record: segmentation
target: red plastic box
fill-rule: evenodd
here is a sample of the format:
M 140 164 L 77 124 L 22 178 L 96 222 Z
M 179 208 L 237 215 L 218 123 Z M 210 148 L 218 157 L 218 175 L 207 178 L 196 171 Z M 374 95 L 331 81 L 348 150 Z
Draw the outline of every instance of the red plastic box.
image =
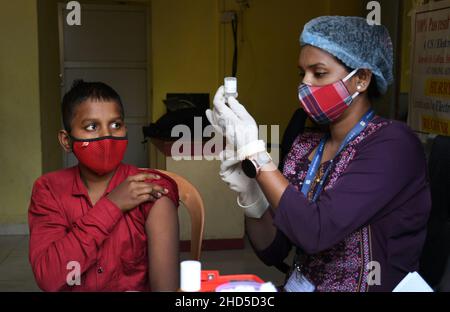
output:
M 248 274 L 232 275 L 220 275 L 219 271 L 209 271 L 205 270 L 201 272 L 201 292 L 215 292 L 216 288 L 221 285 L 231 282 L 240 282 L 245 281 L 263 283 L 265 282 L 262 279 L 255 275 Z

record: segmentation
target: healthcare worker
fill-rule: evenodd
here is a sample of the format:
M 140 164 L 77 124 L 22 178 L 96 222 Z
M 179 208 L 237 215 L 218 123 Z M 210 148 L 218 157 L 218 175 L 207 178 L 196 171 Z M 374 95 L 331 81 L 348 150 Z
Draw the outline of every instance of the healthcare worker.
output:
M 306 24 L 300 38 L 301 48 L 298 64 L 303 76 L 298 91 L 300 105 L 316 123 L 328 126 L 326 134 L 306 133 L 298 137 L 286 158 L 283 172 L 279 171 L 265 150 L 265 141 L 258 141 L 258 125 L 242 105 L 233 97 L 225 98 L 223 88 L 219 88 L 214 100 L 214 111 L 207 111 L 208 119 L 238 151 L 238 158 L 229 157 L 229 152 L 224 152 L 220 176 L 231 188 L 239 193 L 238 202 L 246 214 L 246 232 L 259 258 L 268 265 L 277 265 L 283 262 L 293 247 L 296 251 L 295 259 L 284 286 L 285 291 L 335 291 L 346 292 L 391 291 L 410 272 L 418 270 L 420 256 L 426 233 L 426 226 L 431 204 L 424 151 L 418 138 L 405 124 L 377 116 L 372 107 L 372 101 L 386 92 L 393 79 L 393 47 L 387 29 L 380 25 L 369 25 L 365 19 L 357 17 L 325 16 L 314 19 Z

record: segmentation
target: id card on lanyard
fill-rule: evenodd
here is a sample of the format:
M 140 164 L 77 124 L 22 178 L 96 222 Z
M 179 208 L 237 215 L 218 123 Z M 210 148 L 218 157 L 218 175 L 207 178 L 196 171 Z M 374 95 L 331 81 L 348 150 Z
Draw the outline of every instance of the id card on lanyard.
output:
M 327 178 L 331 171 L 335 159 L 345 148 L 352 141 L 364 130 L 369 122 L 374 118 L 375 114 L 374 110 L 370 109 L 347 135 L 336 154 L 334 156 L 322 177 L 313 196 L 312 201 L 316 203 L 322 191 Z M 285 290 L 288 292 L 312 292 L 315 290 L 315 286 L 306 277 L 302 272 L 302 268 L 299 262 L 299 257 L 300 251 L 298 248 L 294 263 L 294 269 L 289 278 L 285 286 Z M 307 197 L 314 179 L 320 166 L 326 142 L 329 137 L 328 133 L 320 142 L 317 150 L 311 163 L 301 191 L 306 197 Z

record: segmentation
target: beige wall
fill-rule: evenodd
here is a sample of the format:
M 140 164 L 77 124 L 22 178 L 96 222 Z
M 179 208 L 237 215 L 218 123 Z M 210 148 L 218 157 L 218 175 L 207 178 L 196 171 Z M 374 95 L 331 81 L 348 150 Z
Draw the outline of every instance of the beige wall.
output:
M 195 93 L 210 93 L 217 88 L 219 64 L 219 43 L 218 2 L 209 0 L 151 0 L 152 38 L 152 56 L 153 120 L 156 120 L 166 112 L 162 101 L 168 92 Z
M 46 0 L 44 1 L 37 1 L 38 15 L 39 62 L 39 75 L 41 120 L 42 160 L 43 173 L 61 169 L 63 161 L 63 155 L 57 139 L 57 133 L 61 126 L 61 113 L 60 104 L 61 96 L 60 91 L 59 46 L 57 6 L 58 0 Z
M 0 12 L 0 139 L 1 150 L 0 155 L 0 225 L 7 224 L 26 223 L 26 216 L 31 188 L 34 181 L 42 172 L 41 138 L 40 123 L 39 96 L 37 17 L 36 1 L 32 0 L 16 0 L 14 1 L 2 1 Z
M 402 11 L 402 30 L 401 63 L 401 86 L 400 91 L 406 93 L 410 93 L 410 83 L 411 75 L 410 77 L 411 55 L 412 44 L 411 23 L 411 18 L 410 14 L 412 10 L 418 6 L 419 0 L 402 0 L 403 4 Z

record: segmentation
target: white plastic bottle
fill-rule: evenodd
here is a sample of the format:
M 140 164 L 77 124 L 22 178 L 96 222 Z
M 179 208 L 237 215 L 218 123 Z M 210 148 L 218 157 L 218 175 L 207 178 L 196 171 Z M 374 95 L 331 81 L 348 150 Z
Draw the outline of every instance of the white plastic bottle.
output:
M 184 292 L 199 292 L 201 289 L 201 263 L 198 261 L 194 261 L 190 260 L 181 262 L 180 267 L 180 290 Z

